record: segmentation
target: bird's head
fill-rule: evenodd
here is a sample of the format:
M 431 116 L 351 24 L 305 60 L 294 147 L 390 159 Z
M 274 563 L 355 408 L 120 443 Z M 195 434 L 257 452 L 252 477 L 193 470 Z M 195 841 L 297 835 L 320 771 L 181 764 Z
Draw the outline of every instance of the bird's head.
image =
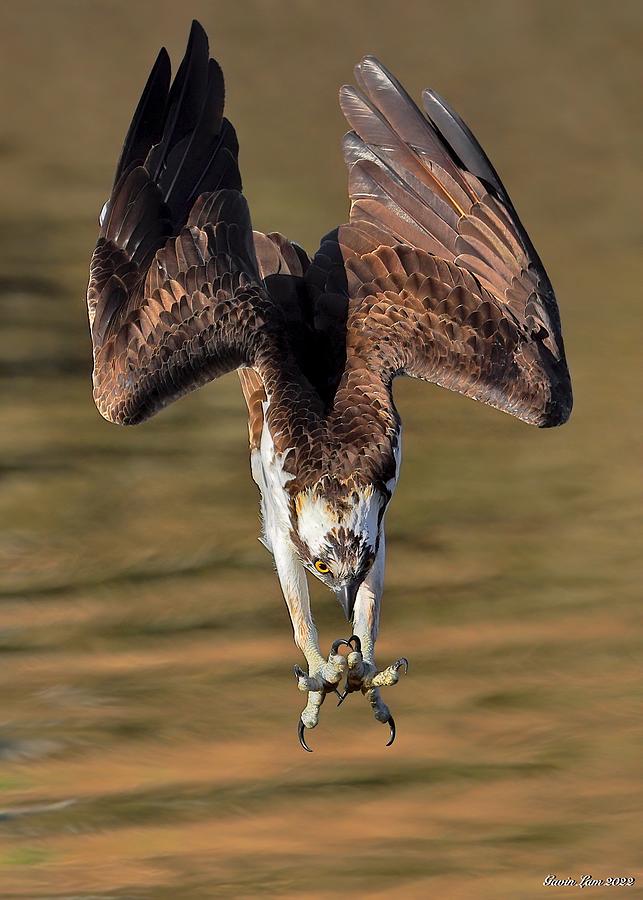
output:
M 291 519 L 291 536 L 304 566 L 335 593 L 346 614 L 347 620 L 351 619 L 358 589 L 373 565 L 379 546 L 383 518 L 389 497 L 375 486 L 370 485 L 348 488 L 325 480 L 313 488 L 299 493 L 294 498 Z

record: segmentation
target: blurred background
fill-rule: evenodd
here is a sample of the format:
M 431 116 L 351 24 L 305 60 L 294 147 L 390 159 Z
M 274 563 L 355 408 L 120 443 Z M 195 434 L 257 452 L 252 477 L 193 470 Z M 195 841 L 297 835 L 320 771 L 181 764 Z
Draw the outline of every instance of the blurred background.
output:
M 405 2 L 106 2 L 7 0 L 0 8 L 0 261 L 2 429 L 0 435 L 0 889 L 2 898 L 90 898 L 334 897 L 339 889 L 360 897 L 532 898 L 541 896 L 545 876 L 641 877 L 641 579 L 640 334 L 643 324 L 641 59 L 643 51 L 643 5 L 638 2 Z M 177 66 L 193 16 L 203 23 L 227 77 L 228 113 L 239 134 L 244 182 L 256 228 L 282 231 L 313 251 L 321 235 L 347 217 L 337 90 L 364 52 L 377 53 L 416 97 L 425 85 L 438 89 L 471 125 L 499 171 L 550 273 L 559 298 L 576 402 L 572 419 L 562 430 L 538 431 L 473 402 L 419 383 L 398 383 L 395 395 L 405 424 L 404 472 L 388 517 L 389 559 L 379 662 L 408 655 L 411 673 L 386 695 L 398 722 L 398 743 L 385 751 L 386 734 L 361 698 L 326 704 L 308 756 L 296 744 L 296 723 L 302 701 L 291 674 L 298 655 L 270 558 L 258 542 L 257 494 L 249 475 L 244 408 L 236 375 L 206 387 L 135 430 L 104 423 L 92 404 L 84 291 L 98 220 L 129 119 L 158 48 L 165 43 Z M 337 602 L 316 583 L 311 592 L 324 647 L 347 629 Z

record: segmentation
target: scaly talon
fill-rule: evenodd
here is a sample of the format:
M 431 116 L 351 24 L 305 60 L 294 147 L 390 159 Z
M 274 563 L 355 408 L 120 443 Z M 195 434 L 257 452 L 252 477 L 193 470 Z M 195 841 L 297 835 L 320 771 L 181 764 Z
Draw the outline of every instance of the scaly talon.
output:
M 339 707 L 349 694 L 360 690 L 370 703 L 376 720 L 389 725 L 390 733 L 386 746 L 391 746 L 396 738 L 396 723 L 388 707 L 381 698 L 379 688 L 396 684 L 399 679 L 399 673 L 402 668 L 407 675 L 409 664 L 407 658 L 402 657 L 398 659 L 384 670 L 378 671 L 372 661 L 363 658 L 361 651 L 361 641 L 357 635 L 352 635 L 349 639 L 352 651 L 347 658 L 347 665 L 348 669 L 345 689 L 338 703 Z
M 391 686 L 397 683 L 399 679 L 399 671 L 403 666 L 405 675 L 408 673 L 408 660 L 405 658 L 400 658 L 388 667 L 374 674 L 370 681 L 370 685 L 377 687 Z
M 308 752 L 313 752 L 307 744 L 304 735 L 304 729 L 313 728 L 318 724 L 319 716 L 319 710 L 327 694 L 334 693 L 342 703 L 342 695 L 337 687 L 345 672 L 347 664 L 346 657 L 338 652 L 343 645 L 353 651 L 353 645 L 344 639 L 338 639 L 333 642 L 326 662 L 320 657 L 320 664 L 310 664 L 310 670 L 308 674 L 298 665 L 294 665 L 294 673 L 297 680 L 299 690 L 308 693 L 308 701 L 301 715 L 298 727 L 298 737 L 302 748 Z
M 327 661 L 321 663 L 307 674 L 298 664 L 293 667 L 300 691 L 308 692 L 308 701 L 298 723 L 298 737 L 301 747 L 307 752 L 313 752 L 305 740 L 305 730 L 316 727 L 319 719 L 319 710 L 328 693 L 335 693 L 338 698 L 337 707 L 341 706 L 350 693 L 361 691 L 370 703 L 376 720 L 389 725 L 390 733 L 386 746 L 391 746 L 396 738 L 396 723 L 388 707 L 381 698 L 379 688 L 396 684 L 401 670 L 408 674 L 409 660 L 402 656 L 385 669 L 378 671 L 372 661 L 363 657 L 361 640 L 356 634 L 347 639 L 338 639 L 333 642 Z M 338 691 L 338 683 L 346 672 L 346 681 L 343 692 Z M 341 647 L 348 647 L 350 651 L 345 657 L 339 653 Z

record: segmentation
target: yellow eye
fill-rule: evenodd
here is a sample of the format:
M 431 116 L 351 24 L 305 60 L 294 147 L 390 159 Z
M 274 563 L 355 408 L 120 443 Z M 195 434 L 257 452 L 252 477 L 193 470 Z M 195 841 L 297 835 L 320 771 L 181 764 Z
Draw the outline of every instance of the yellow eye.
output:
M 318 572 L 323 575 L 328 574 L 330 570 L 328 565 L 320 559 L 317 559 L 314 564 L 317 571 Z

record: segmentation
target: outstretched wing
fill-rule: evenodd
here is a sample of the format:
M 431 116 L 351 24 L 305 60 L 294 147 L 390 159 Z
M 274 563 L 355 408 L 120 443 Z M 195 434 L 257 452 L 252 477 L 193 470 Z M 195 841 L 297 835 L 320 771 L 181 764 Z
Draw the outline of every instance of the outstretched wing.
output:
M 425 116 L 393 77 L 376 59 L 367 56 L 355 69 L 359 90 L 345 85 L 340 92 L 341 107 L 353 131 L 346 135 L 344 146 L 351 202 L 350 224 L 337 229 L 337 242 L 342 254 L 350 302 L 347 333 L 348 369 L 365 364 L 370 371 L 378 370 L 387 378 L 401 373 L 433 382 L 487 403 L 540 427 L 562 424 L 571 413 L 572 397 L 555 297 L 547 275 L 495 170 L 467 126 L 433 91 L 424 92 Z
M 101 230 L 91 263 L 87 299 L 94 355 L 94 399 L 99 410 L 109 421 L 135 425 L 184 393 L 241 365 L 254 365 L 274 330 L 280 314 L 265 292 L 258 271 L 249 212 L 241 191 L 235 131 L 223 116 L 224 86 L 219 64 L 208 58 L 208 40 L 201 26 L 193 22 L 186 53 L 170 88 L 170 63 L 165 49 L 160 52 L 133 118 L 117 168 L 114 188 L 101 216 Z

